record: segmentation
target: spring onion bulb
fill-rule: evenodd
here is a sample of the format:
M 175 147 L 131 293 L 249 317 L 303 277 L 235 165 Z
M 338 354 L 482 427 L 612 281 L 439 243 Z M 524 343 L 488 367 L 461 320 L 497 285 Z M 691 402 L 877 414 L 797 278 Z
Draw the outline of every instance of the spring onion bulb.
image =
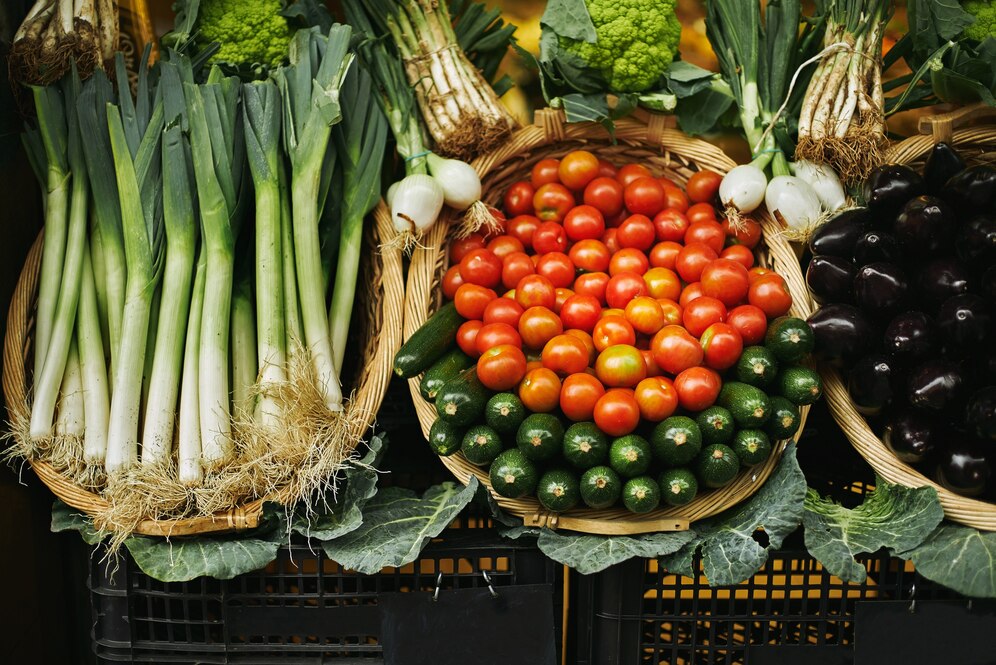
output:
M 444 190 L 439 181 L 432 176 L 421 174 L 413 174 L 407 176 L 399 182 L 393 197 L 391 208 L 392 223 L 398 233 L 407 237 L 419 237 L 435 223 L 441 211 L 444 201 Z
M 744 164 L 731 169 L 724 177 L 720 184 L 719 193 L 721 201 L 728 211 L 732 210 L 737 213 L 750 213 L 757 209 L 765 199 L 765 190 L 767 186 L 767 178 L 763 170 L 751 164 Z
M 438 181 L 442 188 L 446 205 L 458 211 L 465 210 L 481 199 L 482 187 L 480 179 L 475 169 L 469 163 L 456 159 L 447 159 L 430 152 L 427 157 L 429 172 Z
M 83 389 L 81 367 L 75 338 L 69 345 L 58 405 L 58 414 L 55 425 L 55 432 L 58 437 L 78 439 L 83 437 L 85 433 L 85 405 L 83 399 Z
M 384 197 L 386 203 L 388 207 L 392 207 L 394 198 L 401 181 L 396 181 L 388 187 Z
M 780 175 L 773 178 L 768 185 L 765 196 L 765 202 L 768 209 L 775 219 L 792 231 L 803 233 L 821 217 L 821 208 L 819 199 L 813 188 L 800 178 L 793 176 Z
M 836 173 L 828 164 L 818 164 L 805 160 L 800 160 L 790 165 L 794 174 L 812 187 L 824 209 L 829 212 L 833 212 L 844 206 L 846 202 L 846 196 L 842 185 Z

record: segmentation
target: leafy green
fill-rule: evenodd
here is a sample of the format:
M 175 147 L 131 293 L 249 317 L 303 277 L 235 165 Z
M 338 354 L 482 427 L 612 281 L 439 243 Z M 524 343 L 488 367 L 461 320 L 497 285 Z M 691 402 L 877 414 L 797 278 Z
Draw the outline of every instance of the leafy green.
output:
M 967 596 L 991 598 L 996 598 L 996 532 L 981 532 L 973 528 L 945 522 L 921 543 L 910 550 L 893 552 L 896 556 L 912 561 L 920 574 L 929 579 Z
M 944 42 L 955 38 L 974 21 L 972 15 L 965 11 L 957 0 L 907 0 L 907 14 L 909 25 L 909 34 L 912 38 L 915 49 L 923 53 L 932 52 L 941 46 Z
M 938 500 L 936 491 L 932 487 L 912 488 L 889 484 L 879 477 L 875 488 L 856 509 L 850 510 L 828 499 L 823 499 L 811 488 L 806 494 L 804 519 L 806 548 L 832 574 L 848 582 L 864 582 L 867 574 L 864 566 L 854 560 L 856 554 L 874 552 L 884 547 L 899 551 L 910 550 L 924 541 L 943 519 L 943 510 Z
M 110 535 L 109 533 L 101 533 L 95 529 L 91 519 L 85 515 L 75 510 L 63 502 L 57 499 L 53 504 L 51 526 L 51 532 L 78 531 L 86 544 L 94 545 L 100 542 Z
M 549 0 L 540 21 L 541 25 L 552 29 L 554 33 L 564 37 L 592 43 L 596 41 L 596 30 L 589 13 L 587 6 L 583 0 Z

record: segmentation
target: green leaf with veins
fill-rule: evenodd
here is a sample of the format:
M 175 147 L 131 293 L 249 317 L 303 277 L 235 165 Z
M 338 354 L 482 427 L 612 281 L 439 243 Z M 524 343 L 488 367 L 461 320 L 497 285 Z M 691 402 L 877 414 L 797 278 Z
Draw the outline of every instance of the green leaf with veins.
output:
M 985 598 L 996 598 L 996 532 L 981 532 L 973 528 L 949 523 L 944 523 L 917 546 L 905 552 L 892 552 L 895 556 L 912 561 L 918 573 L 931 580 L 967 596 Z
M 53 503 L 51 525 L 50 530 L 55 533 L 67 531 L 78 531 L 83 539 L 87 544 L 94 545 L 100 542 L 111 534 L 104 532 L 100 532 L 95 529 L 91 519 L 82 513 L 77 511 L 58 499 Z
M 591 19 L 586 5 L 583 0 L 549 0 L 540 21 L 541 25 L 549 27 L 553 32 L 563 37 L 594 43 L 597 37 L 595 27 Z

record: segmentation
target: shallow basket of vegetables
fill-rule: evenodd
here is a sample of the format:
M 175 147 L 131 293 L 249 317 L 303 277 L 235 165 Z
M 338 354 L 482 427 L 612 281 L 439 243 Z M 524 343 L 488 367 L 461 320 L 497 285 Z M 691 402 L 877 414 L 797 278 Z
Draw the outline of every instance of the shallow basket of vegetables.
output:
M 991 354 L 992 324 L 989 318 L 989 331 L 979 330 L 991 345 L 974 348 L 967 341 L 963 350 L 952 356 L 958 386 L 953 391 L 940 371 L 924 375 L 925 380 L 936 382 L 939 392 L 917 382 L 917 387 L 897 379 L 929 362 L 949 363 L 948 352 L 940 349 L 940 339 L 959 334 L 950 328 L 939 335 L 935 323 L 945 316 L 937 307 L 957 293 L 978 301 L 979 284 L 971 285 L 987 266 L 992 273 L 993 246 L 985 246 L 994 233 L 990 216 L 987 227 L 979 226 L 972 258 L 958 251 L 958 229 L 947 237 L 956 243 L 953 253 L 948 243 L 933 247 L 937 234 L 924 227 L 924 238 L 916 240 L 929 254 L 907 247 L 901 251 L 913 253 L 904 270 L 919 272 L 919 286 L 909 274 L 911 291 L 904 312 L 898 313 L 885 329 L 887 348 L 863 345 L 864 351 L 853 355 L 844 347 L 836 365 L 820 364 L 829 409 L 853 446 L 885 481 L 911 487 L 934 487 L 948 519 L 982 530 L 996 531 L 996 503 L 992 502 L 994 479 L 989 475 L 994 459 L 978 447 L 991 444 L 993 413 L 996 406 L 991 397 L 994 387 L 975 389 L 992 383 L 984 378 L 987 352 Z M 884 154 L 884 163 L 902 165 L 924 174 L 927 189 L 956 207 L 950 222 L 962 227 L 976 214 L 992 214 L 993 176 L 977 174 L 970 186 L 964 178 L 961 185 L 941 182 L 962 168 L 982 168 L 996 166 L 996 124 L 961 124 L 993 112 L 981 105 L 921 119 L 920 134 L 891 145 Z M 823 330 L 841 320 L 833 312 L 863 314 L 850 306 L 849 299 L 824 296 L 813 318 L 824 320 Z M 840 252 L 825 252 L 819 249 L 847 243 L 845 235 L 830 228 L 814 236 L 810 247 L 833 263 Z M 941 479 L 935 471 L 945 450 L 957 456 L 956 448 L 962 452 L 958 478 Z M 951 162 L 931 155 L 939 142 L 954 148 L 964 162 Z M 953 197 L 970 201 L 969 189 L 985 198 L 984 190 L 989 192 L 989 204 L 957 204 L 945 193 L 960 192 Z M 807 278 L 812 285 L 827 287 L 830 283 L 815 276 L 811 265 Z M 981 378 L 966 379 L 957 367 L 972 366 Z M 912 343 L 932 339 L 924 353 L 913 351 Z M 901 390 L 916 391 L 919 395 L 909 407 L 902 404 L 914 393 L 899 395 Z M 892 238 L 892 229 L 879 225 L 882 237 Z M 869 293 L 871 297 L 891 299 L 891 293 Z M 852 336 L 844 334 L 838 338 L 847 346 Z M 821 353 L 821 334 L 818 330 L 816 352 Z M 961 494 L 953 491 L 956 483 L 964 483 Z M 972 310 L 966 319 L 980 323 Z M 978 413 L 969 416 L 965 408 L 975 408 Z M 978 384 L 968 391 L 962 382 Z M 943 406 L 932 401 L 955 400 Z M 950 155 L 950 150 L 942 149 L 939 157 Z M 869 363 L 867 358 L 879 358 L 879 363 Z M 965 262 L 969 257 L 977 262 L 974 266 Z M 934 164 L 924 170 L 929 157 Z M 978 396 L 988 390 L 990 397 Z M 979 431 L 960 431 L 964 427 Z M 946 278 L 942 285 L 938 275 Z
M 533 165 L 545 158 L 560 158 L 573 150 L 584 150 L 618 165 L 633 162 L 644 164 L 656 176 L 664 176 L 683 187 L 694 173 L 705 169 L 723 175 L 737 165 L 718 148 L 666 127 L 663 116 L 651 116 L 647 123 L 630 117 L 615 123 L 614 140 L 602 126 L 595 123 L 565 123 L 563 111 L 544 109 L 536 113 L 536 123 L 514 133 L 509 141 L 501 147 L 474 160 L 473 165 L 481 176 L 485 204 L 498 207 L 511 184 L 528 177 Z M 464 484 L 474 477 L 490 489 L 501 508 L 524 519 L 525 524 L 597 534 L 633 534 L 686 529 L 690 523 L 718 513 L 744 500 L 758 490 L 777 465 L 786 441 L 771 441 L 771 454 L 755 466 L 744 468 L 720 487 L 699 492 L 688 502 L 678 505 L 661 503 L 649 511 L 625 509 L 622 502 L 609 501 L 610 507 L 594 509 L 587 500 L 563 511 L 548 510 L 530 491 L 514 499 L 495 491 L 487 463 L 473 464 L 462 451 L 450 451 L 440 460 Z M 404 332 L 407 340 L 442 306 L 442 280 L 450 264 L 449 245 L 467 231 L 453 215 L 444 215 L 424 236 L 413 253 L 407 281 Z M 757 216 L 764 236 L 754 250 L 758 265 L 780 274 L 793 302 L 789 315 L 806 318 L 810 302 L 796 256 L 775 221 L 765 213 Z M 437 418 L 437 406 L 421 392 L 422 376 L 409 376 L 411 392 L 424 435 L 428 438 Z M 798 406 L 797 433 L 804 426 L 808 405 Z M 515 450 L 515 443 L 505 442 L 506 453 Z M 577 426 L 596 427 L 594 423 L 574 422 Z

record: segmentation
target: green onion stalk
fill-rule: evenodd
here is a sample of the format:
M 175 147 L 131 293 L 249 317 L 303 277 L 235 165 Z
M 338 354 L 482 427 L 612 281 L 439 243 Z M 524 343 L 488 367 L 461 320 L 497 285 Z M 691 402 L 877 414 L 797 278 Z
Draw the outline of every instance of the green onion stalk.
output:
M 253 304 L 253 294 L 252 283 L 253 269 L 252 252 L 238 252 L 243 259 L 237 267 L 232 300 L 231 323 L 231 366 L 233 411 L 240 420 L 246 415 L 251 417 L 255 410 L 255 388 L 258 372 L 257 356 L 258 350 L 256 328 L 256 314 Z
M 177 431 L 178 476 L 181 483 L 188 486 L 198 486 L 203 480 L 203 468 L 201 463 L 202 445 L 200 423 L 199 382 L 199 352 L 206 272 L 206 254 L 203 243 L 198 255 L 187 323 L 181 381 Z
M 50 453 L 51 460 L 60 467 L 69 467 L 73 459 L 74 447 L 64 444 L 79 441 L 85 434 L 85 404 L 83 400 L 82 370 L 76 340 L 72 339 L 69 345 L 64 373 L 60 382 L 60 399 L 58 416 L 54 426 L 55 435 L 62 445 L 54 448 Z
M 88 469 L 103 469 L 107 448 L 107 438 L 110 408 L 107 373 L 96 286 L 89 247 L 85 247 L 83 259 L 77 320 L 77 339 L 82 377 L 85 423 L 83 460 Z

